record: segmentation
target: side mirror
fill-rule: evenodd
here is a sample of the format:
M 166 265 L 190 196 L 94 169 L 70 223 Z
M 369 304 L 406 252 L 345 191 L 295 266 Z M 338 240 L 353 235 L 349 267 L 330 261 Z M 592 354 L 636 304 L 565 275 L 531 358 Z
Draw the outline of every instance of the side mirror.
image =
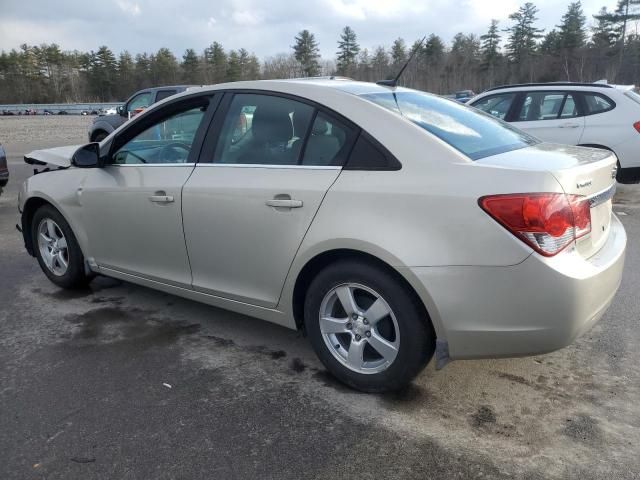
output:
M 72 164 L 81 168 L 89 168 L 102 167 L 102 163 L 100 157 L 99 143 L 93 142 L 79 148 L 74 154 L 72 158 Z
M 119 105 L 121 106 L 117 106 L 116 109 L 117 114 L 121 116 L 126 116 L 126 112 L 125 107 L 124 105 Z

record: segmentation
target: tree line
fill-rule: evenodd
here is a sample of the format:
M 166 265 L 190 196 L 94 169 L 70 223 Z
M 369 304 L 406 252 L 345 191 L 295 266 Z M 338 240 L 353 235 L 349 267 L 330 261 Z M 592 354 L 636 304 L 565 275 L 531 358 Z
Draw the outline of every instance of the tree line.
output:
M 27 45 L 0 53 L 0 103 L 106 102 L 123 100 L 136 90 L 151 86 L 175 84 L 212 84 L 231 81 L 325 75 L 342 75 L 365 81 L 375 81 L 394 77 L 413 52 L 416 56 L 402 78 L 402 84 L 435 93 L 448 93 L 463 89 L 481 91 L 494 85 L 521 82 L 573 81 L 587 82 L 605 78 L 612 82 L 625 84 L 640 83 L 640 0 L 620 0 L 613 12 L 603 7 L 588 25 L 580 0 L 571 3 L 555 28 L 545 31 L 537 26 L 539 9 L 531 2 L 527 2 L 509 16 L 507 26 L 493 19 L 484 35 L 457 33 L 448 46 L 437 34 L 430 34 L 422 44 L 417 41 L 409 45 L 400 37 L 389 46 L 378 46 L 370 50 L 359 45 L 356 32 L 347 25 L 340 34 L 334 59 L 322 59 L 315 35 L 307 29 L 295 35 L 291 51 L 260 60 L 244 48 L 227 50 L 217 41 L 201 52 L 189 48 L 179 59 L 167 48 L 160 48 L 157 52 L 132 55 L 127 50 L 117 55 L 105 45 L 91 52 L 63 51 L 57 44 Z

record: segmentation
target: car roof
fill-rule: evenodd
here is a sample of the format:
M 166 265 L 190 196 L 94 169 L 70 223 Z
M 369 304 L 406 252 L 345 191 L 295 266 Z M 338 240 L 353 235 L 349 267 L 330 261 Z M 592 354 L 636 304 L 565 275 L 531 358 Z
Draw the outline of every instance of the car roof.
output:
M 501 90 L 514 89 L 546 89 L 558 87 L 569 88 L 577 88 L 579 89 L 584 88 L 595 89 L 593 88 L 613 89 L 614 87 L 608 84 L 596 83 L 563 82 L 549 82 L 547 83 L 530 83 L 506 85 L 494 87 L 487 89 L 483 93 Z
M 369 82 L 356 81 L 345 77 L 311 77 L 307 78 L 264 80 L 229 82 L 189 89 L 189 93 L 223 90 L 252 90 L 275 91 L 296 95 L 314 97 L 328 91 L 341 92 L 357 95 L 408 91 L 415 91 L 404 87 L 388 87 Z

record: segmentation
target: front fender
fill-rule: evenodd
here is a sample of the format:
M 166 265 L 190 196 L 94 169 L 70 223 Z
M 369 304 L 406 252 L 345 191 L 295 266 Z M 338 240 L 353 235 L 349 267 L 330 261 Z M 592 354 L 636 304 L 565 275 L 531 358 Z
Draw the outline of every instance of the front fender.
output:
M 19 205 L 22 212 L 21 221 L 25 245 L 32 256 L 34 252 L 30 248 L 31 220 L 36 209 L 44 203 L 50 204 L 60 212 L 71 228 L 86 259 L 90 254 L 87 234 L 81 223 L 82 214 L 81 195 L 84 183 L 90 169 L 71 168 L 63 170 L 55 170 L 34 175 L 25 181 L 20 194 Z

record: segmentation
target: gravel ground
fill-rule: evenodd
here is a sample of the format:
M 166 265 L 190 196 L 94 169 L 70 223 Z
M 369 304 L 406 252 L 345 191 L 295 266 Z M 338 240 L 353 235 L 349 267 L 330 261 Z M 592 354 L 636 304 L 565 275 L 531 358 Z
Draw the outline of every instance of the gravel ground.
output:
M 91 116 L 70 115 L 62 116 L 54 115 L 50 116 L 0 116 L 0 141 L 8 150 L 23 151 L 27 147 L 31 149 L 88 142 L 87 132 L 90 125 L 95 117 Z
M 26 255 L 15 228 L 17 187 L 31 170 L 20 159 L 32 148 L 85 142 L 88 117 L 0 118 L 0 140 L 8 150 L 12 177 L 0 201 L 0 478 L 277 478 L 389 478 L 640 479 L 640 294 L 640 186 L 622 186 L 614 206 L 630 236 L 624 280 L 611 308 L 592 330 L 569 347 L 552 354 L 530 358 L 454 362 L 438 373 L 431 364 L 406 391 L 390 395 L 364 395 L 345 388 L 326 375 L 307 342 L 297 332 L 130 284 L 98 277 L 87 291 L 64 293 L 48 282 L 33 259 Z

